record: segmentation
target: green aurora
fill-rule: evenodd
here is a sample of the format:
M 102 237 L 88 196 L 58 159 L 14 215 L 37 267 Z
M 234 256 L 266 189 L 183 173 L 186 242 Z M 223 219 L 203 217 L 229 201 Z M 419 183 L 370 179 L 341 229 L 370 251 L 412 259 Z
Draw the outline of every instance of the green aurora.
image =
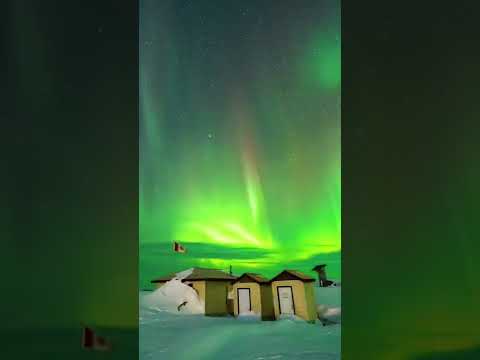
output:
M 219 2 L 192 3 L 188 6 L 144 0 L 141 4 L 140 55 L 140 286 L 146 287 L 152 277 L 194 266 L 227 269 L 231 264 L 235 273 L 250 271 L 272 276 L 283 268 L 294 268 L 310 273 L 313 266 L 320 262 L 327 262 L 330 277 L 340 279 L 341 222 L 340 125 L 340 7 L 337 1 L 300 2 L 296 9 L 272 8 L 255 1 L 248 6 L 233 8 Z M 175 254 L 172 250 L 173 239 L 187 247 L 187 254 Z M 303 22 L 294 21 L 297 15 Z

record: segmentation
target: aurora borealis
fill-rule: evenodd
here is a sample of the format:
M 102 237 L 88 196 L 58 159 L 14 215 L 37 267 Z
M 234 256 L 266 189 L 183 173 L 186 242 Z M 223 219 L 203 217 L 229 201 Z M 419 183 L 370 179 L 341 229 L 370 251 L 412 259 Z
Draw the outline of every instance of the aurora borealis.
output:
M 340 46 L 340 2 L 331 0 L 301 1 L 294 5 L 265 1 L 246 1 L 234 6 L 224 1 L 164 1 L 142 0 L 140 11 L 140 234 L 140 286 L 146 287 L 151 277 L 193 266 L 201 266 L 225 269 L 232 264 L 234 272 L 252 271 L 271 276 L 285 267 L 309 272 L 318 262 L 326 262 L 331 277 L 340 278 L 341 227 L 340 222 Z M 187 254 L 174 254 L 170 248 L 174 239 L 187 247 Z

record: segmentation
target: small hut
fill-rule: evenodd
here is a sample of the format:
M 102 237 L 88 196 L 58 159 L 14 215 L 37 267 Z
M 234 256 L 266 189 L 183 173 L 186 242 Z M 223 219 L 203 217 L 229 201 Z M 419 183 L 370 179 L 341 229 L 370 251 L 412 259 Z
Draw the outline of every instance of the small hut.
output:
M 237 316 L 240 314 L 248 313 L 252 312 L 261 316 L 262 320 L 274 320 L 274 315 L 271 285 L 267 279 L 258 274 L 252 273 L 244 273 L 243 275 L 239 276 L 233 284 L 233 300 L 234 315 Z
M 322 264 L 314 267 L 312 270 L 313 271 L 317 272 L 319 279 L 319 286 L 322 287 L 328 287 L 334 285 L 334 282 L 330 280 L 327 279 L 326 270 L 326 264 Z
M 190 286 L 195 289 L 199 296 L 205 303 L 205 315 L 210 316 L 223 316 L 229 314 L 227 295 L 232 286 L 232 282 L 236 280 L 236 277 L 228 274 L 220 270 L 204 268 L 193 268 L 191 274 L 181 280 L 183 283 Z M 168 281 L 174 278 L 177 274 L 171 274 L 151 281 L 157 288 L 162 286 Z
M 282 315 L 295 315 L 308 321 L 314 323 L 317 317 L 316 310 L 314 290 L 313 285 L 316 280 L 309 276 L 298 271 L 292 270 L 284 270 L 273 278 L 270 281 L 272 289 L 274 313 L 276 320 Z

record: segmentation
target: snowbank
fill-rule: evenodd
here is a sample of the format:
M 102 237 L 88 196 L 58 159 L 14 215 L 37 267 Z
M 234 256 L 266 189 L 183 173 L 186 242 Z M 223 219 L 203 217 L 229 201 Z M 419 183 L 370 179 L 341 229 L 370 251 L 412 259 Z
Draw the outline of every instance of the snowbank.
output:
M 333 286 L 331 287 L 315 287 L 315 296 L 317 307 L 317 313 L 318 317 L 324 324 L 331 323 L 341 323 L 341 286 Z
M 295 315 L 280 314 L 278 320 L 281 320 L 286 321 L 284 320 L 299 322 L 305 322 L 305 320 Z
M 205 306 L 203 301 L 199 297 L 196 291 L 191 287 L 185 284 L 180 281 L 192 273 L 193 269 L 189 269 L 179 273 L 171 280 L 167 282 L 162 286 L 151 293 L 143 297 L 140 305 L 145 309 L 162 312 L 169 312 L 179 314 L 205 314 Z
M 261 320 L 261 316 L 258 314 L 252 311 L 248 311 L 250 312 L 245 312 L 238 315 L 237 319 L 241 320 L 250 321 L 257 321 Z
M 318 304 L 317 307 L 317 315 L 320 320 L 323 324 L 333 324 L 331 323 L 337 324 L 341 323 L 341 308 L 339 307 L 328 308 L 328 307 L 324 305 Z

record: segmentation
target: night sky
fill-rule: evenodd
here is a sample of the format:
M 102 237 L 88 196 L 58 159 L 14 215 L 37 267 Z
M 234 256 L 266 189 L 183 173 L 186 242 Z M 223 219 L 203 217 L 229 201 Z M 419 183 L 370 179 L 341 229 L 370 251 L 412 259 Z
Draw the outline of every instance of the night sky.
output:
M 327 262 L 329 276 L 340 279 L 341 222 L 340 115 L 341 50 L 340 33 L 340 2 L 335 0 L 297 1 L 293 7 L 291 1 L 244 1 L 235 4 L 224 1 L 164 1 L 142 0 L 140 11 L 140 235 L 140 286 L 147 287 L 152 277 L 194 266 L 227 269 L 231 264 L 235 273 L 250 271 L 272 276 L 284 268 L 293 268 L 310 273 L 313 265 Z M 173 239 L 187 247 L 187 254 L 176 254 L 171 251 Z

